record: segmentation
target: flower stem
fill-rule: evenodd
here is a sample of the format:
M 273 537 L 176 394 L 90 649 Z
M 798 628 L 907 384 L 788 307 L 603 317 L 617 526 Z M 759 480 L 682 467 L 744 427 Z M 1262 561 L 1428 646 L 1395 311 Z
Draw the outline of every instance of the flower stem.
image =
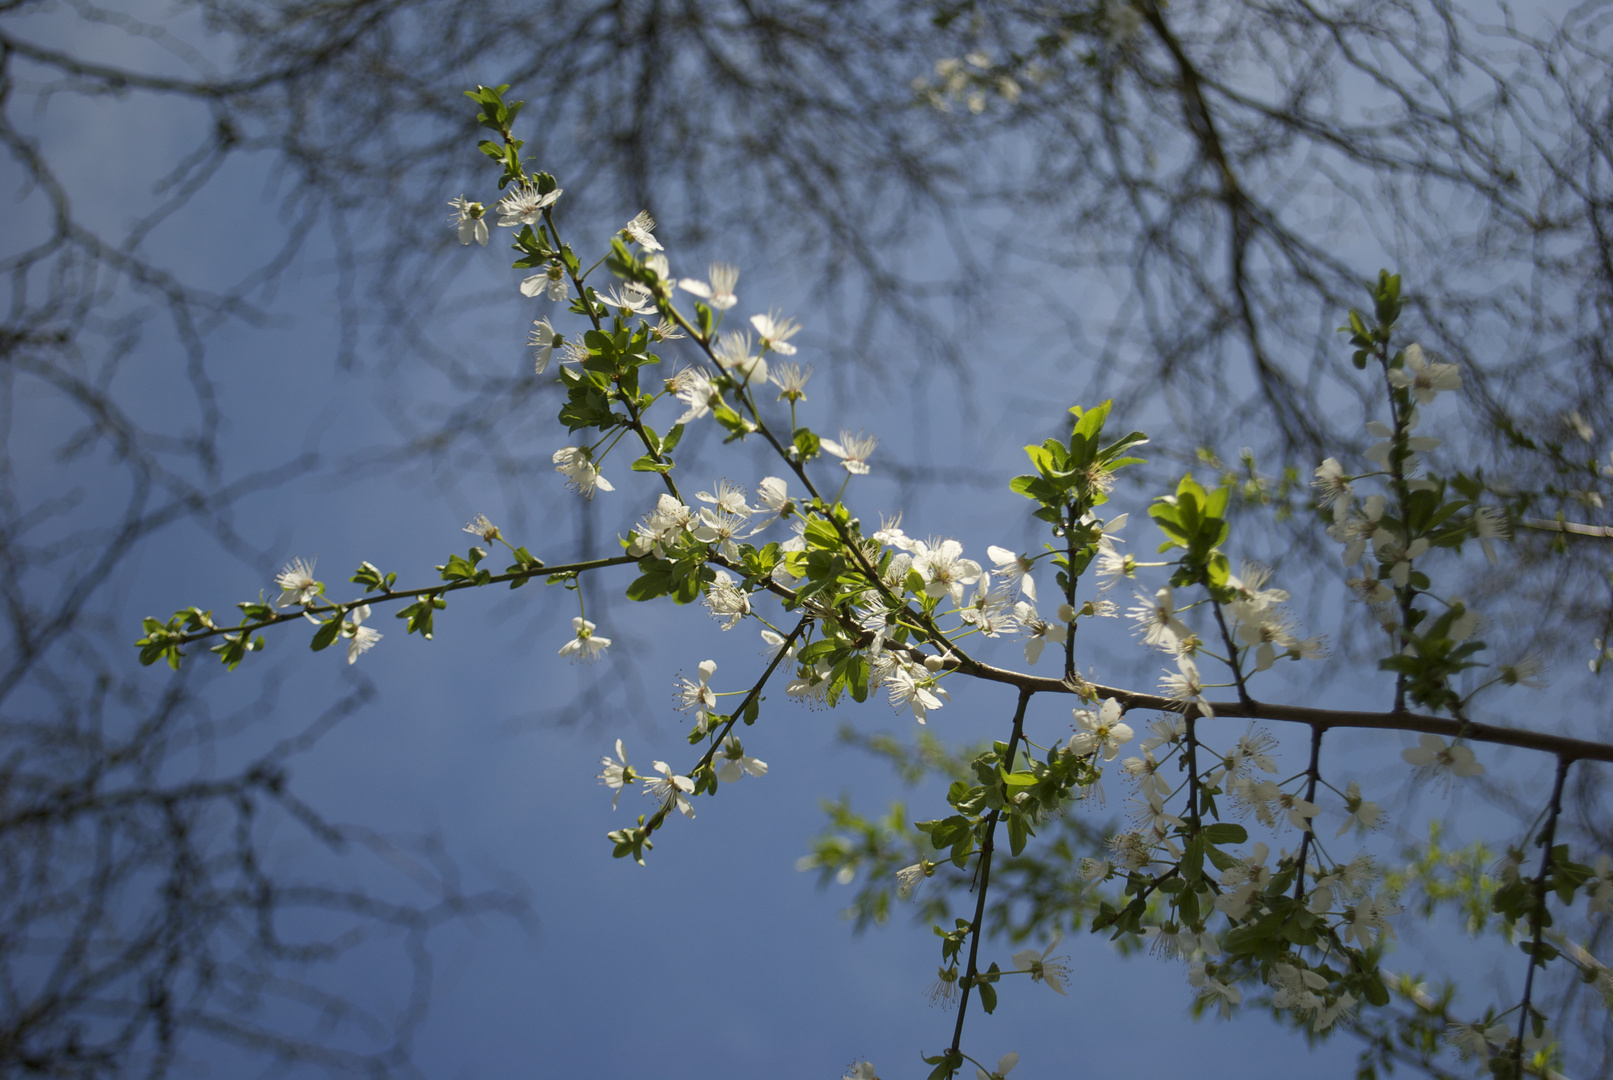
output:
M 951 1054 L 958 1055 L 968 1002 L 978 974 L 977 957 L 989 884 L 991 862 L 994 848 L 994 832 L 1001 814 L 1000 809 L 993 809 L 987 818 L 977 867 L 979 879 L 975 912 L 970 928 L 971 943 L 965 976 L 960 982 L 962 988 L 951 1046 Z M 1034 691 L 1025 688 L 1020 690 L 1004 764 L 1005 768 L 1012 769 L 1017 746 L 1023 734 L 1023 723 L 1029 701 Z

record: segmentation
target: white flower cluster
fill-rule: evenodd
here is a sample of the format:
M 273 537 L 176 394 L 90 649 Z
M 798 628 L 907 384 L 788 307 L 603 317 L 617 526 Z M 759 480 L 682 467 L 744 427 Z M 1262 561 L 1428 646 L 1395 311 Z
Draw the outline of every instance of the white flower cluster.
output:
M 1217 935 L 1207 924 L 1215 912 L 1236 926 L 1269 916 L 1268 891 L 1279 874 L 1294 870 L 1294 859 L 1285 851 L 1272 866 L 1272 847 L 1257 841 L 1228 865 L 1222 858 L 1217 891 L 1200 886 L 1189 909 L 1199 912 L 1190 926 L 1168 914 L 1140 931 L 1154 954 L 1187 960 L 1189 983 L 1226 1016 L 1243 994 L 1221 971 Z M 1132 827 L 1109 838 L 1107 858 L 1083 858 L 1081 877 L 1099 882 L 1115 875 L 1167 873 L 1182 861 L 1189 806 L 1171 807 L 1176 798 L 1195 799 L 1186 782 L 1173 788 L 1165 767 L 1172 759 L 1186 757 L 1188 719 L 1169 714 L 1153 722 L 1138 754 L 1121 762 L 1125 775 L 1134 782 Z M 1314 822 L 1322 807 L 1286 788 L 1309 774 L 1280 783 L 1259 776 L 1278 774 L 1276 738 L 1253 726 L 1220 754 L 1199 741 L 1194 745 L 1201 770 L 1196 790 L 1227 794 L 1235 807 L 1273 829 L 1295 828 L 1307 838 L 1301 849 L 1318 856 L 1322 849 L 1310 846 Z M 1309 888 L 1303 897 L 1307 911 L 1335 922 L 1342 940 L 1370 949 L 1394 934 L 1388 920 L 1400 910 L 1393 896 L 1372 891 L 1380 875 L 1370 857 L 1362 853 L 1343 863 L 1322 858 L 1305 866 Z M 1314 1032 L 1325 1031 L 1357 1006 L 1354 996 L 1339 989 L 1296 953 L 1263 969 L 1276 1007 L 1300 1015 Z M 1112 759 L 1133 733 L 1115 701 L 1104 701 L 1098 710 L 1076 710 L 1079 728 L 1068 749 Z M 1384 820 L 1379 806 L 1362 798 L 1359 784 L 1352 781 L 1342 795 L 1345 820 L 1338 833 L 1377 827 Z M 1168 617 L 1154 612 L 1152 625 L 1166 628 Z
M 628 540 L 627 552 L 636 557 L 651 555 L 663 559 L 685 534 L 704 544 L 714 545 L 723 558 L 735 563 L 740 560 L 738 543 L 783 520 L 797 527 L 802 524 L 795 500 L 789 495 L 785 479 L 767 476 L 758 483 L 756 506 L 749 505 L 747 490 L 721 478 L 712 492 L 700 491 L 695 498 L 709 505 L 697 509 L 683 503 L 669 493 L 660 495 L 656 506 L 642 520 Z M 804 551 L 804 543 L 798 535 L 780 545 L 784 551 Z M 719 581 L 734 591 L 731 578 L 719 571 Z

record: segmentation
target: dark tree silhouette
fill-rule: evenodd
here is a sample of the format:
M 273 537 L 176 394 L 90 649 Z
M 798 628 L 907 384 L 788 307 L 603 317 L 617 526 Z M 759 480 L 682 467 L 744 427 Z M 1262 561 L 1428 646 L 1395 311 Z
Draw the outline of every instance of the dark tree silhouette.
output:
M 221 443 L 220 365 L 208 344 L 221 325 L 253 325 L 283 274 L 330 247 L 341 301 L 333 362 L 375 378 L 398 438 L 364 464 L 432 471 L 478 463 L 510 481 L 546 456 L 529 423 L 541 384 L 479 363 L 458 344 L 444 299 L 474 251 L 456 247 L 442 204 L 469 174 L 464 84 L 507 81 L 541 125 L 528 149 L 582 194 L 571 211 L 603 224 L 624 205 L 651 209 L 680 250 L 731 242 L 801 268 L 839 321 L 846 385 L 891 385 L 925 363 L 965 388 L 985 374 L 973 356 L 1005 300 L 1032 311 L 1081 392 L 1170 410 L 1184 455 L 1198 446 L 1308 471 L 1327 447 L 1359 447 L 1364 397 L 1333 325 L 1380 264 L 1416 283 L 1409 320 L 1428 350 L 1462 366 L 1465 396 L 1483 423 L 1453 436 L 1477 476 L 1503 476 L 1523 569 L 1510 579 L 1519 639 L 1582 663 L 1589 637 L 1613 638 L 1605 500 L 1613 278 L 1609 233 L 1613 148 L 1608 8 L 1586 3 L 1548 27 L 1502 5 L 1118 0 L 1090 4 L 635 1 L 431 4 L 420 0 L 183 4 L 211 39 L 79 0 L 60 12 L 23 0 L 0 6 L 0 136 L 27 219 L 0 252 L 8 308 L 0 326 L 0 553 L 6 658 L 0 679 L 0 1062 L 46 1075 L 99 1075 L 145 1060 L 158 1074 L 182 1035 L 200 1032 L 350 1071 L 405 1069 L 407 1031 L 378 1029 L 300 975 L 329 951 L 278 939 L 271 914 L 281 906 L 315 905 L 417 937 L 441 920 L 478 909 L 520 910 L 512 891 L 468 894 L 446 884 L 430 902 L 388 901 L 276 878 L 259 865 L 253 823 L 288 814 L 326 843 L 348 842 L 290 793 L 289 760 L 364 695 L 244 769 L 211 773 L 196 752 L 232 724 L 211 717 L 185 681 L 156 695 L 133 675 L 117 597 L 134 552 L 180 522 L 206 531 L 223 551 L 261 568 L 270 556 L 233 524 L 238 500 L 324 467 L 313 450 L 242 472 Z M 59 102 L 147 101 L 206 117 L 137 220 L 111 232 L 80 204 L 45 110 Z M 233 162 L 271 160 L 280 230 L 277 247 L 230 284 L 188 280 L 151 252 Z M 350 1017 L 370 1048 L 303 1042 L 246 1021 L 266 993 Z M 120 376 L 153 355 L 183 392 L 155 422 L 120 398 Z M 431 365 L 450 393 L 428 405 L 391 395 L 385 377 L 400 363 Z M 123 35 L 166 60 L 114 64 L 77 40 L 90 31 Z M 1608 820 L 1586 790 L 1577 827 L 1608 842 Z M 953 257 L 946 275 L 922 255 L 940 245 Z M 1472 596 L 1497 595 L 1501 579 L 1478 578 Z

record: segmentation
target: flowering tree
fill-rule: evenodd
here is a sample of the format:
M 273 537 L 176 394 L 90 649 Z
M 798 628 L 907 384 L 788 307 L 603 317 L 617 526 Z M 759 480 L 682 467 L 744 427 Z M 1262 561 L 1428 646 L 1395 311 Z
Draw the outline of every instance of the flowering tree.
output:
M 499 167 L 499 200 L 454 197 L 450 222 L 462 244 L 487 244 L 494 227 L 510 230 L 523 296 L 564 304 L 573 322 L 537 318 L 528 341 L 538 375 L 557 367 L 567 441 L 552 462 L 578 496 L 655 500 L 618 549 L 547 563 L 480 514 L 464 527 L 478 542 L 416 587 L 365 561 L 350 577 L 352 596 L 332 597 L 310 561 L 293 559 L 276 578 L 279 596 L 244 602 L 232 624 L 196 607 L 145 622 L 141 661 L 179 668 L 189 646 L 202 643 L 231 670 L 267 644 L 265 629 L 311 623 L 314 651 L 341 646 L 350 665 L 379 642 L 374 609 L 393 604 L 406 632 L 430 639 L 452 593 L 541 582 L 573 593 L 578 607 L 559 655 L 588 664 L 612 646 L 584 606 L 583 579 L 616 574 L 631 602 L 701 603 L 728 631 L 751 625 L 769 649 L 765 667 L 723 690 L 717 660 L 705 659 L 674 690 L 690 719 L 688 760 L 637 767 L 619 738 L 598 775 L 614 802 L 635 788 L 652 807 L 608 836 L 615 856 L 643 863 L 660 831 L 729 784 L 765 778 L 769 767 L 744 746 L 769 690 L 825 708 L 881 693 L 920 724 L 947 705 L 959 678 L 1002 687 L 1002 713 L 981 725 L 982 747 L 929 759 L 953 781 L 931 819 L 872 826 L 845 807 L 807 863 L 847 880 L 869 866 L 859 906 L 876 916 L 939 877 L 938 895 L 965 894 L 963 916 L 934 924 L 941 952 L 930 995 L 954 1014 L 924 1059 L 933 1080 L 966 1071 L 1000 1080 L 1019 1060 L 976 1053 L 964 1038 L 971 1005 L 995 1012 L 1001 987 L 1020 976 L 1063 994 L 1070 960 L 1056 953 L 1062 928 L 1076 922 L 1183 960 L 1200 1008 L 1228 1016 L 1255 995 L 1317 1036 L 1344 1025 L 1370 1036 L 1379 1061 L 1408 1061 L 1434 1072 L 1441 1039 L 1496 1076 L 1551 1075 L 1574 1047 L 1551 1028 L 1549 995 L 1569 971 L 1613 1002 L 1613 973 L 1581 943 L 1573 919 L 1613 915 L 1613 858 L 1561 838 L 1570 773 L 1613 760 L 1613 745 L 1472 719 L 1477 696 L 1534 679 L 1536 661 L 1498 662 L 1479 638 L 1482 616 L 1437 580 L 1469 542 L 1497 564 L 1511 525 L 1481 480 L 1442 466 L 1438 439 L 1416 434 L 1421 413 L 1461 386 L 1461 372 L 1400 337 L 1401 280 L 1380 272 L 1368 312 L 1347 315 L 1354 367 L 1381 404 L 1365 454 L 1329 456 L 1314 469 L 1316 527 L 1341 548 L 1348 588 L 1373 620 L 1384 710 L 1360 711 L 1266 700 L 1262 678 L 1280 662 L 1311 664 L 1328 655 L 1321 638 L 1304 636 L 1265 567 L 1233 561 L 1232 486 L 1184 476 L 1148 510 L 1162 538 L 1155 561 L 1121 550 L 1127 515 L 1109 512 L 1110 496 L 1148 438 L 1112 425 L 1110 403 L 1072 407 L 1070 429 L 1026 448 L 1033 470 L 1008 482 L 1047 532 L 1040 552 L 992 547 L 977 561 L 955 539 L 908 537 L 899 519 L 865 523 L 854 508 L 855 481 L 878 467 L 873 435 L 811 422 L 794 320 L 768 309 L 737 328 L 739 271 L 718 263 L 703 278 L 677 277 L 646 213 L 630 219 L 588 265 L 561 232 L 562 187 L 524 161 L 505 87 L 475 89 L 482 152 Z M 1417 777 L 1448 788 L 1485 772 L 1475 748 L 1516 747 L 1556 763 L 1533 824 L 1496 867 L 1443 892 L 1431 863 L 1419 883 L 1431 898 L 1481 904 L 1526 955 L 1521 993 L 1477 1015 L 1455 1015 L 1450 994 L 1390 974 L 1381 964 L 1409 879 L 1388 880 L 1372 853 L 1345 844 L 1379 826 L 1383 812 L 1347 762 L 1323 754 L 1329 731 L 1414 732 L 1419 742 L 1398 755 Z M 1037 893 L 1020 870 L 1033 837 L 1069 826 L 1063 810 L 1095 789 L 1107 769 L 1132 784 L 1132 824 L 1070 859 L 1080 886 Z M 1082 644 L 1121 612 L 1107 593 L 1124 578 L 1140 589 L 1128 615 L 1142 643 L 1169 664 L 1156 687 L 1112 686 L 1084 668 Z M 715 424 L 728 442 L 760 440 L 778 464 L 751 492 L 725 480 L 688 494 L 675 456 L 685 430 Z M 987 944 L 991 904 L 1006 917 L 1030 902 L 1020 935 L 1049 933 L 1052 943 L 992 959 Z M 1231 718 L 1309 733 L 1306 768 L 1283 779 L 1266 726 L 1228 733 Z M 1023 667 L 986 660 L 990 642 L 1012 637 L 1023 644 Z M 1069 722 L 1043 702 L 1075 698 Z M 1342 808 L 1343 825 L 1332 835 L 1318 823 Z M 616 279 L 607 289 L 589 283 L 601 267 Z M 690 361 L 662 367 L 673 349 Z

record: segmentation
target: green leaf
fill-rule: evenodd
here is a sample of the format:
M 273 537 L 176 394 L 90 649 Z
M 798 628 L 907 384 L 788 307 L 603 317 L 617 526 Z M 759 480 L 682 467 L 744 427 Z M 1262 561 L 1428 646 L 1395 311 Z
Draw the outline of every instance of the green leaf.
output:
M 840 537 L 832 525 L 825 521 L 814 518 L 807 522 L 804 530 L 803 537 L 809 549 L 834 550 L 838 549 L 841 545 Z
M 1201 833 L 1192 837 L 1184 847 L 1182 859 L 1179 864 L 1181 878 L 1190 887 L 1197 887 L 1203 873 L 1203 863 L 1205 852 L 1205 838 Z
M 1083 409 L 1079 406 L 1072 407 L 1069 411 L 1077 418 L 1072 435 L 1085 440 L 1094 440 L 1101 431 L 1104 423 L 1112 407 L 1112 400 L 1106 400 L 1098 405 L 1089 409 Z
M 639 865 L 644 865 L 643 851 L 647 849 L 653 849 L 653 844 L 649 839 L 650 831 L 643 827 L 644 815 L 639 815 L 639 827 L 613 831 L 607 834 L 607 838 L 614 844 L 613 857 L 620 858 L 631 855 Z
M 315 633 L 309 647 L 314 651 L 321 651 L 331 645 L 337 639 L 343 622 L 339 616 L 324 621 Z
M 1243 826 L 1236 823 L 1218 822 L 1205 826 L 1202 830 L 1201 834 L 1207 842 L 1214 844 L 1239 844 L 1247 842 L 1248 838 L 1247 830 Z
M 435 611 L 446 607 L 446 599 L 434 596 L 426 596 L 395 614 L 397 618 L 407 619 L 407 633 L 420 633 L 427 641 L 432 638 Z
M 491 572 L 477 568 L 477 564 L 487 555 L 482 548 L 472 548 L 468 559 L 455 554 L 450 556 L 448 563 L 437 567 L 443 581 L 471 581 L 481 584 L 491 579 Z
M 961 838 L 966 838 L 970 835 L 972 826 L 969 820 L 960 815 L 952 815 L 942 820 L 914 824 L 916 828 L 929 834 L 931 843 L 937 850 L 952 846 Z
M 640 576 L 629 585 L 625 594 L 628 599 L 643 602 L 668 594 L 671 588 L 670 577 L 664 573 L 647 573 Z
M 854 700 L 860 703 L 866 701 L 868 694 L 869 664 L 865 657 L 859 655 L 852 658 L 848 664 L 846 674 L 849 688 Z
M 396 578 L 396 573 L 383 574 L 379 569 L 369 562 L 364 562 L 349 580 L 365 586 L 365 592 L 378 591 L 389 591 Z M 248 604 L 238 605 L 246 612 Z M 256 605 L 256 607 L 266 608 L 266 605 Z M 249 618 L 254 616 L 248 614 Z
M 1143 459 L 1122 456 L 1133 446 L 1145 444 L 1150 440 L 1143 432 L 1132 431 L 1115 442 L 1104 448 L 1097 454 L 1097 460 L 1103 463 L 1111 470 L 1130 464 L 1142 463 Z
M 1023 814 L 1011 811 L 1008 815 L 1008 830 L 1010 841 L 1011 854 L 1017 856 L 1022 853 L 1031 834 L 1031 830 Z

